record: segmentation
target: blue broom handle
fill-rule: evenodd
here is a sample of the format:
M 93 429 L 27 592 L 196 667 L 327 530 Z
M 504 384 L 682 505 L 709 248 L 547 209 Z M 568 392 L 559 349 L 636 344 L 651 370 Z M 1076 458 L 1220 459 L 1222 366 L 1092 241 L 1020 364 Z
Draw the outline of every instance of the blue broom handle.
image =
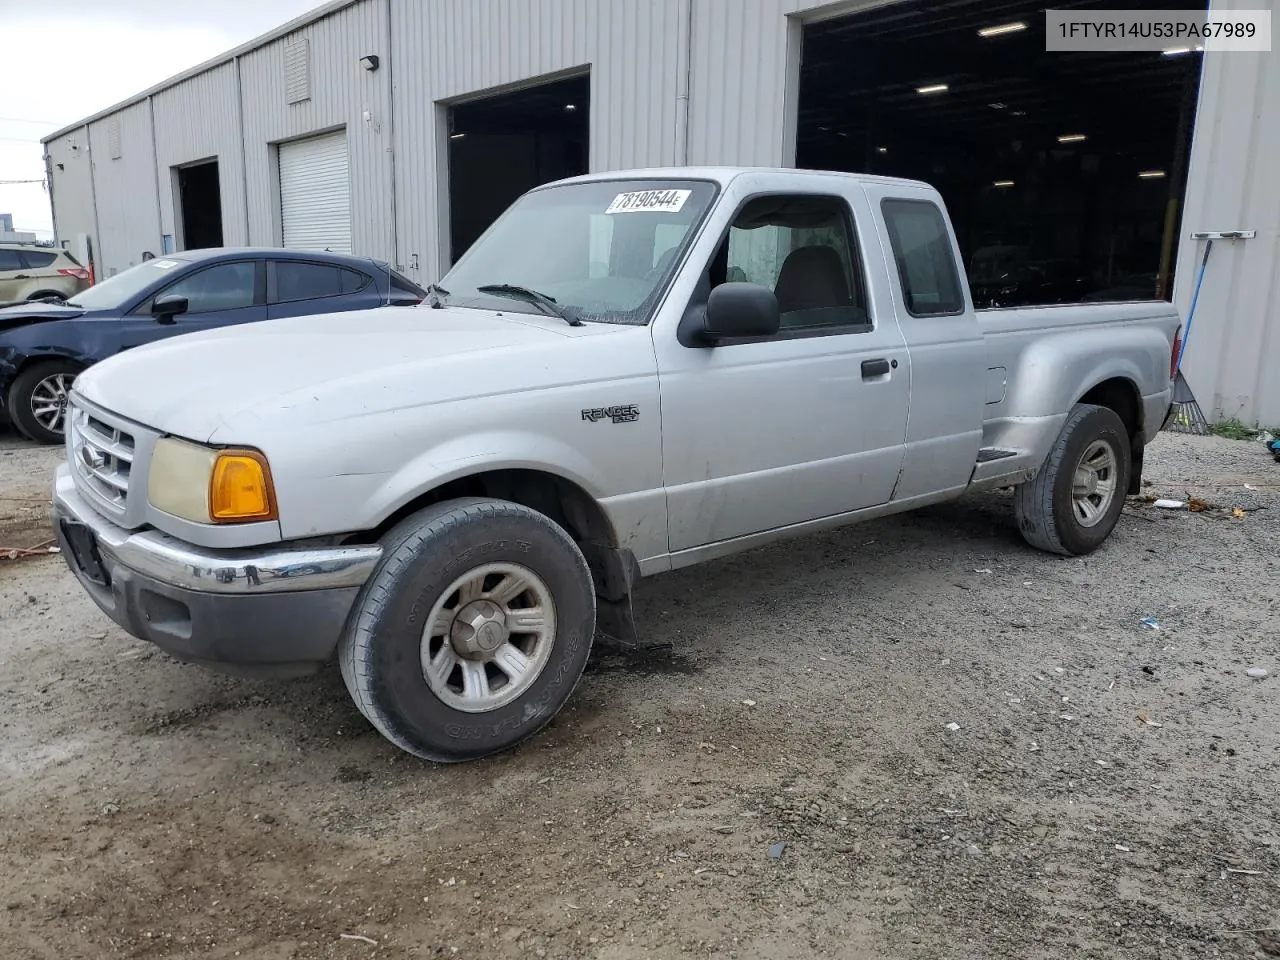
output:
M 1207 239 L 1204 253 L 1189 313 L 1185 332 L 1182 339 L 1175 369 L 1180 372 L 1182 359 L 1190 336 L 1200 294 L 1206 271 L 1208 259 L 1213 245 L 1213 239 Z

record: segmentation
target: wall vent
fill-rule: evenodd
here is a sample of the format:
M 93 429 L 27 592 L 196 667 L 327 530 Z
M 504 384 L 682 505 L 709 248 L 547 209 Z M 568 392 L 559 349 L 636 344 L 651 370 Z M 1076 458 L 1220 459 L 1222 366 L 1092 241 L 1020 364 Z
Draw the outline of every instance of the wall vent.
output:
M 285 79 L 286 99 L 288 104 L 296 104 L 310 99 L 309 49 L 309 40 L 304 38 L 287 43 L 285 47 Z

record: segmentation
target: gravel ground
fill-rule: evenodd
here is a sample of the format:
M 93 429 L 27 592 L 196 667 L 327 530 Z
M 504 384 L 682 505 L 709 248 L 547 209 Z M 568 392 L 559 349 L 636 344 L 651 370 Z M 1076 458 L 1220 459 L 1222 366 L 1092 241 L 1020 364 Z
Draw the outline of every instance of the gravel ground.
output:
M 598 658 L 553 726 L 519 750 L 489 761 L 448 767 L 420 763 L 387 745 L 350 705 L 335 670 L 310 680 L 272 684 L 223 677 L 177 663 L 127 636 L 98 613 L 55 556 L 0 563 L 0 955 L 27 958 L 666 958 L 1140 958 L 1280 956 L 1279 935 L 1280 920 L 1278 796 L 1280 469 L 1258 444 L 1163 435 L 1149 455 L 1149 491 L 1252 512 L 1164 512 L 1134 501 L 1109 544 L 1092 558 L 1061 560 L 1020 545 L 1007 495 L 990 495 L 787 544 L 645 582 L 636 603 L 643 637 L 671 649 L 630 660 Z M 45 534 L 42 498 L 59 453 L 3 439 L 0 453 L 0 545 L 33 546 Z

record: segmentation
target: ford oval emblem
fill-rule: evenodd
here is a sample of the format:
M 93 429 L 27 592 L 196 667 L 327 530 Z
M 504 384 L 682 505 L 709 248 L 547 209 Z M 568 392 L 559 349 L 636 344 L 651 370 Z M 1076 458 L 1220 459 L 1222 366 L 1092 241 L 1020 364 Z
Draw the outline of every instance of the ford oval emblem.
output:
M 80 450 L 80 459 L 83 464 L 91 470 L 97 470 L 103 468 L 106 463 L 106 456 L 99 451 L 88 446 L 82 446 Z

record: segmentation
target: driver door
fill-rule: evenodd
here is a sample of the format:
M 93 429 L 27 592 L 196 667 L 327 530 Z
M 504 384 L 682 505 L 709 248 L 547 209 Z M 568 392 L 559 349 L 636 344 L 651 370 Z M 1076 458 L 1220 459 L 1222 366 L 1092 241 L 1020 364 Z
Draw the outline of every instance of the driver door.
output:
M 706 270 L 705 289 L 730 281 L 757 283 L 772 288 L 779 300 L 782 327 L 776 335 L 710 345 L 682 345 L 673 329 L 655 336 L 661 384 L 664 481 L 668 499 L 670 552 L 694 558 L 699 548 L 822 519 L 889 502 L 903 463 L 908 408 L 910 359 L 879 277 L 864 268 L 862 250 L 879 248 L 871 214 L 861 189 L 833 179 L 829 193 L 799 194 L 762 174 L 741 187 L 736 212 Z
M 264 261 L 251 259 L 219 262 L 208 266 L 199 266 L 159 290 L 133 310 L 123 321 L 121 350 L 180 335 L 225 326 L 266 320 Z M 151 316 L 153 300 L 163 296 L 185 296 L 188 300 L 188 311 L 173 318 L 174 323 L 161 323 Z

